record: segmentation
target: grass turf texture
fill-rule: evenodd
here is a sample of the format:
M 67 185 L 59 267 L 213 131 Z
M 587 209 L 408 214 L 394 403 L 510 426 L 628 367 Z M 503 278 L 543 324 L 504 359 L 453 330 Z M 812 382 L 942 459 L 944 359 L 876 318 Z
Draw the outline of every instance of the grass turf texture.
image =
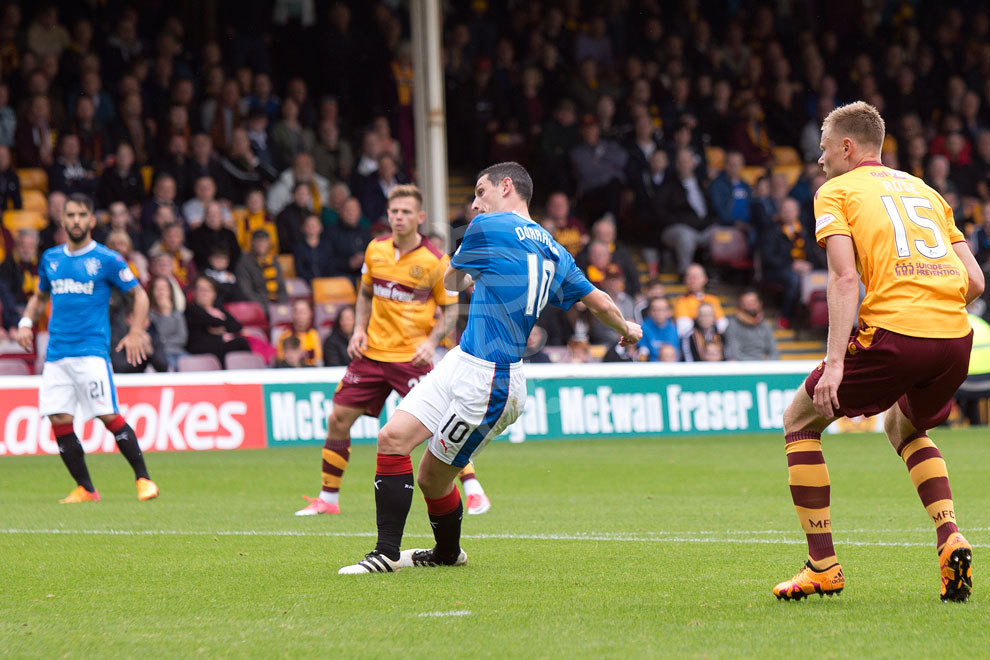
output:
M 923 653 L 940 658 L 981 656 L 990 648 L 987 543 L 990 539 L 990 449 L 986 429 L 933 433 L 946 458 L 961 526 L 975 547 L 975 594 L 968 604 L 940 603 L 933 530 L 900 460 L 880 435 L 827 436 L 823 446 L 831 473 L 836 546 L 847 576 L 847 589 L 837 598 L 778 603 L 769 588 L 799 570 L 807 552 L 789 497 L 782 438 L 759 436 L 493 444 L 476 464 L 494 507 L 485 516 L 465 516 L 463 545 L 470 557 L 465 568 L 409 569 L 393 575 L 337 576 L 337 569 L 358 559 L 374 545 L 373 447 L 357 446 L 344 481 L 341 516 L 292 517 L 319 485 L 319 448 L 148 455 L 149 468 L 163 490 L 160 500 L 138 503 L 127 465 L 120 456 L 89 456 L 90 469 L 104 501 L 98 504 L 58 505 L 72 485 L 56 456 L 0 459 L 0 655 L 15 657 L 344 657 L 348 658 L 539 657 L 915 657 Z M 433 544 L 422 498 L 417 491 L 403 547 L 429 547 Z

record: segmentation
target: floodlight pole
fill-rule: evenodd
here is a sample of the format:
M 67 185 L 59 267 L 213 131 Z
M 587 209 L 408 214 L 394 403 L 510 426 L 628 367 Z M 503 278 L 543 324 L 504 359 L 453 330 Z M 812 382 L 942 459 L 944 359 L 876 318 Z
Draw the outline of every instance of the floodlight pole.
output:
M 413 93 L 416 158 L 416 166 L 419 184 L 424 196 L 424 206 L 427 213 L 427 224 L 426 233 L 443 236 L 445 244 L 449 244 L 449 232 L 447 190 L 446 128 L 444 102 L 444 76 L 441 63 L 442 32 L 439 0 L 411 0 L 410 7 L 414 78 L 414 89 Z

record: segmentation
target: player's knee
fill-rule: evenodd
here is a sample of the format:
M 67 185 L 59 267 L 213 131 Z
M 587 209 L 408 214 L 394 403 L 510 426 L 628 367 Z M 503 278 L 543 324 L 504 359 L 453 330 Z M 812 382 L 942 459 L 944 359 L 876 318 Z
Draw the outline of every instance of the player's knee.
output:
M 349 436 L 351 426 L 353 422 L 350 420 L 342 418 L 335 409 L 330 415 L 328 421 L 328 431 L 330 436 L 337 438 L 347 436 Z
M 403 439 L 396 433 L 391 425 L 387 424 L 380 431 L 378 435 L 378 453 L 403 455 L 407 453 L 404 448 Z

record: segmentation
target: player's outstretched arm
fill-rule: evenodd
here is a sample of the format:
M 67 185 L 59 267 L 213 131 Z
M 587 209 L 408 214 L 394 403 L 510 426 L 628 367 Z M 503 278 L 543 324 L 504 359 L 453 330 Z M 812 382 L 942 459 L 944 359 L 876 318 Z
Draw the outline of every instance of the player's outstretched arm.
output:
M 18 325 L 16 336 L 17 343 L 26 350 L 31 352 L 33 345 L 33 329 L 34 325 L 37 321 L 41 311 L 47 306 L 50 296 L 47 292 L 36 290 L 26 305 L 24 313 Z
M 966 304 L 968 305 L 982 295 L 985 288 L 985 277 L 969 246 L 965 241 L 960 241 L 952 244 L 954 250 L 966 269 L 968 280 L 968 286 L 966 294 Z
M 620 334 L 620 345 L 629 346 L 637 344 L 642 337 L 642 330 L 638 324 L 626 320 L 610 296 L 605 292 L 599 289 L 595 289 L 580 299 L 599 320 Z
M 455 269 L 449 265 L 444 276 L 443 282 L 446 289 L 450 291 L 463 291 L 473 284 L 473 279 L 469 273 Z
M 125 293 L 131 304 L 132 318 L 128 333 L 118 344 L 115 349 L 117 351 L 124 350 L 128 363 L 133 366 L 137 366 L 144 362 L 151 349 L 146 330 L 149 307 L 149 299 L 143 288 L 139 286 L 134 286 Z
M 835 233 L 825 239 L 828 265 L 828 294 L 829 326 L 824 373 L 815 388 L 813 399 L 814 407 L 819 414 L 830 419 L 834 417 L 835 410 L 840 404 L 837 397 L 837 391 L 844 372 L 844 361 L 850 332 L 855 325 L 859 299 L 859 280 L 852 237 Z
M 367 330 L 371 316 L 373 292 L 371 288 L 363 282 L 361 282 L 356 304 L 355 317 L 355 325 L 347 350 L 349 357 L 353 360 L 364 354 L 367 347 Z

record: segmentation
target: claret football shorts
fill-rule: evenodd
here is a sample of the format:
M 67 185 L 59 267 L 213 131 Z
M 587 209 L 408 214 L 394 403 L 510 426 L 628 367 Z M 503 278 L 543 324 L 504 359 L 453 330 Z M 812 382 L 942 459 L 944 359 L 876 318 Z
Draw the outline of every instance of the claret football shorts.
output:
M 414 416 L 428 428 L 433 434 L 428 446 L 431 453 L 441 461 L 456 467 L 463 467 L 494 438 L 498 436 L 522 414 L 526 400 L 526 384 L 521 361 L 511 364 L 498 364 L 479 359 L 455 347 L 441 361 L 401 402 L 397 408 Z
M 110 360 L 101 357 L 87 356 L 84 357 L 68 357 L 52 362 L 45 362 L 42 374 L 42 381 L 39 391 L 39 412 L 41 416 L 60 414 L 80 415 L 85 420 L 98 416 L 119 413 Z
M 927 338 L 907 336 L 880 328 L 861 328 L 850 339 L 844 359 L 843 378 L 837 392 L 839 407 L 836 416 L 874 415 L 888 409 L 896 402 L 909 421 L 919 430 L 928 430 L 942 424 L 951 413 L 952 398 L 961 383 L 966 380 L 972 343 L 972 332 L 961 338 Z M 805 381 L 805 390 L 811 398 L 823 371 L 821 364 Z

